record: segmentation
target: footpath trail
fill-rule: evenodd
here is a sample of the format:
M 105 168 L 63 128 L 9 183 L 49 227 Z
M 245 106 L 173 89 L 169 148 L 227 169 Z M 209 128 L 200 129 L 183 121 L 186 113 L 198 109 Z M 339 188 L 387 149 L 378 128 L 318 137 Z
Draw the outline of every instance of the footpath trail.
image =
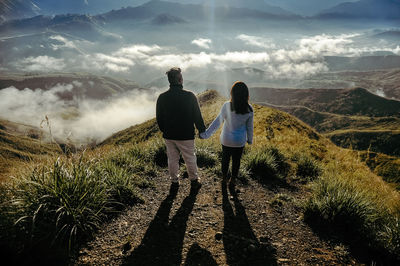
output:
M 189 180 L 183 178 L 178 189 L 174 189 L 171 185 L 166 172 L 153 179 L 156 187 L 143 191 L 144 203 L 129 208 L 99 231 L 94 239 L 79 251 L 79 255 L 73 263 L 77 265 L 313 265 L 358 264 L 343 246 L 337 246 L 320 239 L 303 221 L 299 202 L 306 197 L 308 193 L 304 186 L 299 184 L 272 184 L 263 186 L 250 179 L 246 185 L 239 182 L 234 192 L 221 185 L 220 178 L 203 169 L 200 173 L 202 186 L 199 190 L 191 188 Z

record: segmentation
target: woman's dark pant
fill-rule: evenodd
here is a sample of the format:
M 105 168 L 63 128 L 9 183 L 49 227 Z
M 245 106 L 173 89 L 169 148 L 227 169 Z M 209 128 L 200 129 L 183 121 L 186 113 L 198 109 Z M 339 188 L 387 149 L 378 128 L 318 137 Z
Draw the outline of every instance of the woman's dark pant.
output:
M 238 175 L 239 170 L 240 166 L 240 161 L 243 151 L 244 147 L 229 147 L 222 145 L 222 160 L 221 164 L 222 168 L 222 175 L 226 177 L 228 172 L 230 159 L 232 156 L 232 179 L 235 179 Z

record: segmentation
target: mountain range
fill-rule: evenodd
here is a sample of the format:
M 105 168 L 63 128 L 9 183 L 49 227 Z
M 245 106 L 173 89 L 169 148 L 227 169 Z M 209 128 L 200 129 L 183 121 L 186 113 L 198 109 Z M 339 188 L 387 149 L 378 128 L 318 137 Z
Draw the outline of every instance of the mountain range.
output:
M 111 10 L 118 10 L 125 7 L 134 7 L 143 6 L 146 8 L 151 8 L 164 7 L 163 13 L 169 13 L 172 7 L 178 7 L 183 5 L 208 12 L 213 12 L 211 8 L 228 11 L 237 8 L 255 11 L 282 16 L 292 16 L 296 14 L 312 16 L 318 14 L 313 18 L 363 18 L 386 19 L 398 19 L 400 12 L 400 4 L 399 0 L 372 0 L 346 1 L 342 0 L 320 1 L 313 0 L 301 1 L 286 0 L 282 1 L 272 0 L 261 1 L 257 0 L 246 1 L 242 0 L 225 1 L 227 0 L 209 1 L 206 0 L 166 1 L 153 0 L 147 3 L 145 0 L 119 0 L 115 1 L 99 0 L 84 0 L 60 1 L 55 6 L 54 1 L 46 0 L 27 1 L 23 0 L 5 0 L 0 3 L 0 22 L 9 19 L 31 17 L 35 15 L 78 14 L 89 14 L 94 15 L 108 12 Z M 236 16 L 251 15 L 241 12 L 232 12 Z M 216 14 L 224 14 L 217 10 Z M 175 11 L 172 15 L 177 15 Z
M 334 7 L 325 10 L 321 12 L 317 17 L 324 18 L 347 18 L 352 19 L 356 18 L 369 19 L 400 19 L 400 0 L 361 0 L 356 2 L 350 2 L 342 3 Z

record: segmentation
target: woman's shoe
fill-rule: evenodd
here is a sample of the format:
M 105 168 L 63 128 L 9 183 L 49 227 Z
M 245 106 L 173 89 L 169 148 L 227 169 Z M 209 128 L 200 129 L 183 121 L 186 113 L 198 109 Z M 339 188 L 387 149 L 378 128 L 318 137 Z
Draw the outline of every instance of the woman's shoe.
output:
M 221 182 L 225 184 L 229 183 L 228 182 L 228 177 L 225 175 L 222 176 L 222 181 Z

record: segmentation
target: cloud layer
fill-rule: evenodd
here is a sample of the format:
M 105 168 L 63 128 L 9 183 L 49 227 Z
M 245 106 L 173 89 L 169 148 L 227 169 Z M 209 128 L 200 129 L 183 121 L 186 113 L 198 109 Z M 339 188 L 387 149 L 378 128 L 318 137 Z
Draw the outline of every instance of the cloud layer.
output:
M 400 55 L 400 45 L 395 48 L 387 44 L 361 44 L 357 40 L 361 34 L 353 34 L 331 35 L 324 34 L 302 37 L 283 44 L 275 40 L 261 36 L 256 36 L 244 34 L 240 34 L 218 42 L 233 42 L 237 44 L 236 48 L 227 46 L 225 49 L 213 50 L 214 40 L 207 38 L 201 38 L 195 39 L 188 43 L 189 47 L 193 45 L 205 50 L 196 53 L 189 49 L 180 50 L 176 47 L 162 46 L 155 44 L 151 45 L 139 44 L 126 45 L 107 52 L 84 52 L 78 48 L 82 44 L 77 41 L 73 41 L 58 35 L 51 36 L 50 39 L 57 42 L 52 45 L 52 49 L 58 52 L 75 50 L 82 54 L 75 57 L 68 56 L 64 57 L 46 55 L 25 57 L 14 64 L 18 69 L 25 71 L 85 71 L 99 73 L 127 75 L 133 73 L 153 71 L 155 73 L 164 71 L 172 66 L 179 66 L 186 70 L 205 69 L 209 71 L 247 67 L 255 67 L 265 71 L 266 76 L 275 79 L 300 79 L 313 74 L 329 70 L 324 60 L 324 56 L 358 56 L 381 51 L 391 52 Z
M 105 100 L 100 101 L 85 99 L 75 99 L 68 101 L 61 99 L 60 95 L 65 92 L 70 92 L 73 88 L 83 86 L 80 82 L 76 81 L 71 84 L 59 84 L 52 88 L 44 90 L 40 89 L 33 90 L 28 88 L 21 90 L 11 87 L 0 90 L 0 113 L 2 118 L 12 121 L 28 124 L 39 127 L 46 115 L 50 119 L 52 133 L 54 137 L 65 140 L 68 137 L 73 140 L 76 144 L 85 144 L 94 141 L 100 141 L 114 133 L 130 126 L 147 120 L 155 115 L 155 103 L 156 95 L 152 93 L 147 94 L 134 91 Z
M 46 72 L 57 71 L 84 71 L 112 75 L 116 74 L 123 77 L 129 77 L 139 82 L 146 82 L 172 66 L 179 66 L 185 70 L 194 72 L 205 71 L 219 71 L 227 69 L 253 67 L 264 71 L 266 79 L 301 79 L 311 75 L 329 70 L 324 57 L 329 56 L 353 56 L 370 55 L 376 52 L 385 51 L 400 55 L 400 46 L 387 43 L 364 43 L 360 41 L 361 34 L 349 34 L 333 35 L 323 34 L 300 37 L 283 43 L 281 40 L 246 34 L 239 34 L 215 40 L 208 38 L 198 38 L 187 42 L 184 50 L 176 46 L 172 47 L 166 45 L 162 46 L 157 44 L 127 44 L 122 47 L 116 46 L 108 52 L 104 52 L 93 42 L 91 53 L 80 47 L 89 45 L 78 40 L 71 40 L 59 35 L 49 36 L 53 43 L 50 48 L 59 54 L 32 56 L 23 58 L 12 63 L 17 70 Z M 79 55 L 71 56 L 72 51 L 77 52 Z M 228 43 L 235 43 L 229 47 Z M 198 51 L 199 47 L 203 51 Z

